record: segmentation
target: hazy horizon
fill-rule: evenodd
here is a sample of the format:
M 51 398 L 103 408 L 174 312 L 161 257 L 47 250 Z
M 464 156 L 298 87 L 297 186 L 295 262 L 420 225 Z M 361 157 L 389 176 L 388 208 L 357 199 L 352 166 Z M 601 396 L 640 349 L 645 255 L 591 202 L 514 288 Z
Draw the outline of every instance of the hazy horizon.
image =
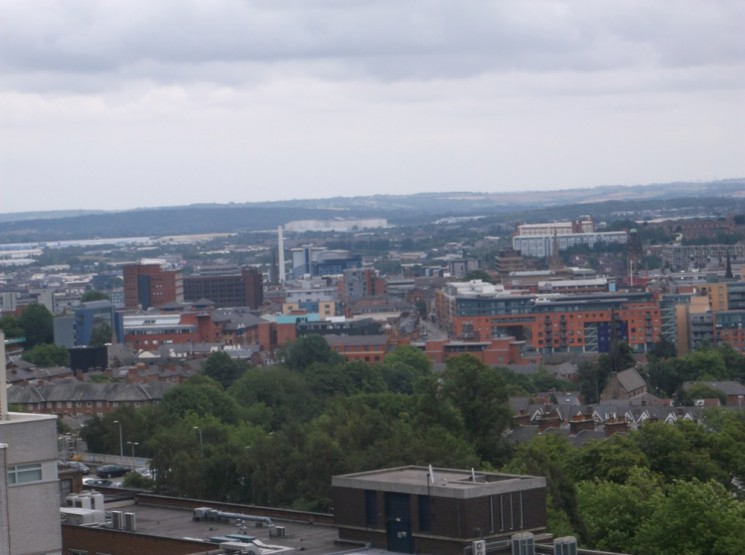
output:
M 210 203 L 235 203 L 436 192 L 525 192 L 658 183 L 714 181 L 745 175 L 742 139 L 745 135 L 745 3 L 722 0 L 684 0 L 670 4 L 628 0 L 607 4 L 585 0 L 474 2 L 382 0 L 336 2 L 317 0 L 239 0 L 88 3 L 81 0 L 43 4 L 13 0 L 0 4 L 0 104 L 0 183 L 3 213 L 61 210 L 115 210 Z

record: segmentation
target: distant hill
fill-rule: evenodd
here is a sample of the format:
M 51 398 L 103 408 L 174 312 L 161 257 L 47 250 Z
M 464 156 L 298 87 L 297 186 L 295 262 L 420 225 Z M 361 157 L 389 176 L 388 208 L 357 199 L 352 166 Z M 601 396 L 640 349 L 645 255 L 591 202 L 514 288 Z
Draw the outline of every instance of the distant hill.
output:
M 147 236 L 267 230 L 294 220 L 327 219 L 338 217 L 385 217 L 393 224 L 421 224 L 447 215 L 479 215 L 490 216 L 505 222 L 569 218 L 589 213 L 599 220 L 651 218 L 657 215 L 689 215 L 719 213 L 745 212 L 745 178 L 702 183 L 673 183 L 636 186 L 611 186 L 553 191 L 490 193 L 467 192 L 429 193 L 410 195 L 382 195 L 237 204 L 205 204 L 114 212 L 81 211 L 35 212 L 20 214 L 0 214 L 0 243 L 73 239 L 93 237 Z
M 49 219 L 55 219 L 81 216 L 85 215 L 105 213 L 107 211 L 99 210 L 58 210 L 56 211 L 42 211 L 28 212 L 8 213 L 0 214 L 0 222 L 4 222 L 28 220 Z

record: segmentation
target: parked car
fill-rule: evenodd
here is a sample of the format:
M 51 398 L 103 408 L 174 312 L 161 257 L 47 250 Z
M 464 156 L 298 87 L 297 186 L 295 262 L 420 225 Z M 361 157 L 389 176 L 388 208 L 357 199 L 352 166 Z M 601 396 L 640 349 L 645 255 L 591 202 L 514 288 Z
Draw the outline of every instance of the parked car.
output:
M 96 471 L 96 475 L 102 478 L 120 477 L 123 476 L 129 472 L 129 469 L 123 466 L 119 465 L 112 464 L 110 465 L 104 465 L 99 467 Z
M 78 461 L 67 461 L 59 460 L 57 461 L 59 469 L 67 468 L 75 470 L 83 474 L 84 475 L 88 475 L 90 471 L 89 467 L 83 463 Z
M 113 487 L 112 481 L 107 479 L 88 478 L 83 480 L 83 485 L 87 486 L 96 487 Z
M 76 470 L 80 472 L 84 475 L 88 475 L 90 472 L 90 468 L 82 462 L 76 461 L 70 461 L 67 465 L 68 467 Z
M 136 467 L 135 472 L 144 477 L 149 479 L 153 479 L 153 474 L 150 468 L 146 467 Z

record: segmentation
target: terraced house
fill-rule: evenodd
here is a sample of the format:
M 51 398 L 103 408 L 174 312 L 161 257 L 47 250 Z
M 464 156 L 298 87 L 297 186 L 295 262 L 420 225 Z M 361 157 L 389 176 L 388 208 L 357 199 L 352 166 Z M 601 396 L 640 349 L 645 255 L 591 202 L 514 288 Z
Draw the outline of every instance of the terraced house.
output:
M 8 389 L 8 402 L 25 411 L 42 414 L 53 414 L 61 416 L 101 416 L 119 407 L 130 406 L 137 408 L 159 403 L 165 393 L 173 384 L 161 382 L 142 384 L 124 384 L 116 383 L 100 384 L 75 382 L 37 385 L 14 385 Z

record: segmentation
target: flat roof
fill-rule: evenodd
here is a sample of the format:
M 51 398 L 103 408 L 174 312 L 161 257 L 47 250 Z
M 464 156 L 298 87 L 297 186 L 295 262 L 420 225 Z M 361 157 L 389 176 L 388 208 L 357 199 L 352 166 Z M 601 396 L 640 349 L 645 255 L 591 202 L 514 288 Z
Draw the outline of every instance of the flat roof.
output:
M 332 478 L 332 485 L 336 487 L 345 487 L 358 489 L 377 490 L 458 498 L 472 498 L 545 487 L 546 481 L 544 477 L 506 474 L 489 472 L 434 468 L 415 466 L 405 466 L 337 476 Z
M 273 519 L 275 527 L 258 527 L 247 521 L 245 530 L 241 530 L 233 523 L 210 521 L 193 521 L 191 509 L 178 509 L 156 506 L 136 504 L 132 503 L 126 506 L 106 507 L 106 510 L 115 510 L 136 513 L 136 533 L 164 537 L 197 540 L 205 540 L 210 537 L 232 534 L 244 534 L 253 536 L 263 544 L 261 552 L 265 555 L 292 550 L 301 551 L 310 555 L 328 555 L 334 553 L 348 551 L 351 546 L 334 543 L 338 538 L 337 527 L 318 524 L 311 524 Z M 285 537 L 270 537 L 270 531 L 276 529 L 277 525 L 285 528 Z M 205 550 L 217 549 L 217 545 L 205 542 Z M 276 547 L 276 549 L 267 549 L 266 546 Z M 204 506 L 210 506 L 207 501 Z

